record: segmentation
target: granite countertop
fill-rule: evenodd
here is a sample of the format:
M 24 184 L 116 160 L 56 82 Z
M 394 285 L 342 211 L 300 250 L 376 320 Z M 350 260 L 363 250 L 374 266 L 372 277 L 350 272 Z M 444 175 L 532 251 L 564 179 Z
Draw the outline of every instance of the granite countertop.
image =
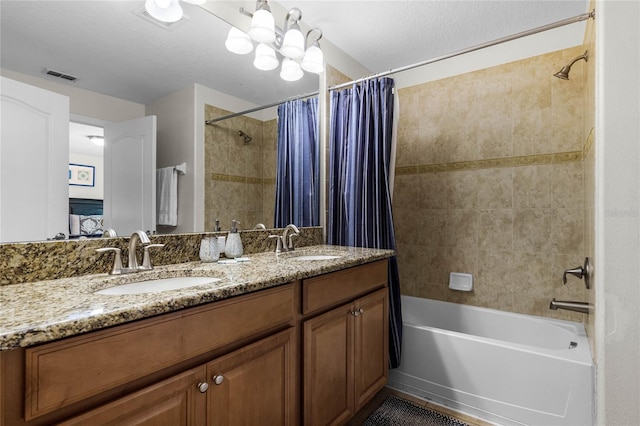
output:
M 43 343 L 95 330 L 255 291 L 322 274 L 390 257 L 395 253 L 391 250 L 385 250 L 321 245 L 304 248 L 277 256 L 272 252 L 248 255 L 249 261 L 229 264 L 193 262 L 157 267 L 152 271 L 116 276 L 101 274 L 72 278 L 0 286 L 0 351 Z M 93 292 L 120 284 L 179 276 L 194 276 L 218 278 L 216 282 L 176 290 L 130 295 L 100 295 Z M 336 259 L 307 261 L 291 260 L 292 257 L 319 254 L 342 256 Z

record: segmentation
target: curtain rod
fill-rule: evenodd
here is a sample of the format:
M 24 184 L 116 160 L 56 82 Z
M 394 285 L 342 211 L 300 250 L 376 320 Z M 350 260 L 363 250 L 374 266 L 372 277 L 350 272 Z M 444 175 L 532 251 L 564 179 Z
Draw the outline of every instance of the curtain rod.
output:
M 261 110 L 272 107 L 277 106 L 285 102 L 295 100 L 302 99 L 318 95 L 320 91 L 312 92 L 296 96 L 279 101 L 269 104 L 239 112 L 230 114 L 210 120 L 206 120 L 204 124 L 211 125 L 216 122 L 232 118 Z
M 521 32 L 477 45 L 445 55 L 397 68 L 375 74 L 330 87 L 326 90 L 331 91 L 347 87 L 357 83 L 405 71 L 451 58 L 510 41 L 567 25 L 584 21 L 591 18 L 595 18 L 595 9 L 590 12 L 585 13 L 569 18 L 532 29 Z M 292 97 L 285 100 L 274 102 L 270 104 L 254 108 L 205 121 L 205 124 L 210 125 L 219 121 L 232 118 L 279 105 L 287 101 L 301 99 L 318 95 L 319 91 L 313 92 Z
M 499 44 L 517 39 L 553 29 L 570 24 L 581 22 L 591 18 L 595 18 L 595 9 L 590 12 L 581 14 L 573 17 L 521 32 L 477 45 L 438 57 L 426 60 L 409 65 L 374 74 L 334 86 L 328 88 L 328 91 L 332 91 L 347 87 L 361 82 L 405 71 L 472 52 Z

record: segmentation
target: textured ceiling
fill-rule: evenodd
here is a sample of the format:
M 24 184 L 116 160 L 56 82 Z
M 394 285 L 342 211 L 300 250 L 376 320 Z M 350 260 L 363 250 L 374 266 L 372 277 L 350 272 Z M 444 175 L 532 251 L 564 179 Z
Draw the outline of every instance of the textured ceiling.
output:
M 278 71 L 262 72 L 253 69 L 251 55 L 237 56 L 225 51 L 224 42 L 229 25 L 202 8 L 182 2 L 187 19 L 167 30 L 144 20 L 135 14 L 143 8 L 144 1 L 22 1 L 1 0 L 0 5 L 0 67 L 44 78 L 42 70 L 46 67 L 78 76 L 78 82 L 68 84 L 144 104 L 187 86 L 194 82 L 260 105 L 318 89 L 317 76 L 307 73 L 302 81 L 289 83 L 279 80 Z M 583 13 L 588 10 L 588 0 L 418 1 L 299 1 L 279 1 L 284 8 L 299 7 L 303 12 L 303 21 L 308 25 L 322 28 L 324 37 L 374 73 L 417 62 Z

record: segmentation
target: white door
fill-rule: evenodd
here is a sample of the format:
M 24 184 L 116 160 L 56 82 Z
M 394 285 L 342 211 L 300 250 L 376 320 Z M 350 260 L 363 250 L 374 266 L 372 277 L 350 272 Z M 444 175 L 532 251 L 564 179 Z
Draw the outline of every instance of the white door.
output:
M 155 231 L 156 227 L 156 170 L 156 116 L 150 116 L 123 122 L 106 125 L 104 129 L 105 144 L 104 149 L 104 228 L 113 228 L 121 236 L 129 236 L 134 230 Z
M 59 233 L 69 234 L 68 198 L 69 147 L 69 97 L 5 78 L 1 76 L 0 88 L 0 242 L 45 240 Z

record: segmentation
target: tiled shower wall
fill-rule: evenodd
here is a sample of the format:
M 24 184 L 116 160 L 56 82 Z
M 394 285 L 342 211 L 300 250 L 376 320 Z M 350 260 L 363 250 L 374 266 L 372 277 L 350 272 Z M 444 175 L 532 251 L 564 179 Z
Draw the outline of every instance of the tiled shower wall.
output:
M 522 313 L 582 321 L 582 314 L 548 309 L 550 299 L 585 300 L 584 284 L 571 276 L 566 287 L 562 283 L 562 270 L 582 264 L 584 253 L 584 225 L 583 151 L 586 137 L 583 130 L 583 66 L 573 66 L 569 82 L 555 78 L 553 74 L 574 57 L 584 53 L 581 46 L 399 90 L 400 112 L 395 185 L 393 203 L 401 287 L 404 294 Z M 473 273 L 474 291 L 462 292 L 448 289 L 449 272 Z
M 276 166 L 277 120 L 263 121 L 243 116 L 239 116 L 217 122 L 205 127 L 205 230 L 212 231 L 217 218 L 223 230 L 228 230 L 232 219 L 240 220 L 240 229 L 251 229 L 258 223 L 263 223 L 268 229 L 273 227 L 275 199 L 274 193 Z M 207 104 L 205 111 L 205 116 L 207 120 L 227 115 L 231 112 Z M 238 135 L 239 130 L 252 137 L 251 142 L 245 143 L 244 138 Z

